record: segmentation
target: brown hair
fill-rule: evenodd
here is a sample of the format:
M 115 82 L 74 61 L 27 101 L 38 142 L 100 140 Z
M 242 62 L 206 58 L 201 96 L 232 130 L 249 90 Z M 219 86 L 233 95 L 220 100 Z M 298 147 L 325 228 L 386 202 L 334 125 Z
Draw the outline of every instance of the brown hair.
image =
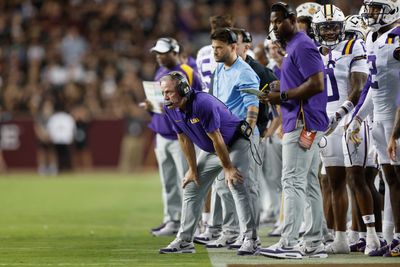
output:
M 216 15 L 209 18 L 211 29 L 211 33 L 213 33 L 216 29 L 223 28 L 229 28 L 233 26 L 233 19 L 232 15 Z

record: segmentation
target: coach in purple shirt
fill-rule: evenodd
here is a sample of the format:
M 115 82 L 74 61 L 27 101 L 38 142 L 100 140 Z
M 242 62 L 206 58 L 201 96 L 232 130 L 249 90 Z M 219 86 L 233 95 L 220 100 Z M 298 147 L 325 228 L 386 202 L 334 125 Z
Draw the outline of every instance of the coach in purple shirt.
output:
M 327 96 L 324 86 L 324 65 L 314 42 L 303 32 L 298 30 L 295 13 L 287 3 L 279 2 L 271 6 L 271 21 L 274 32 L 281 44 L 285 47 L 287 55 L 283 59 L 280 84 L 280 92 L 271 92 L 262 100 L 281 105 L 283 133 L 282 150 L 283 167 L 282 172 L 282 184 L 284 200 L 284 225 L 280 241 L 275 245 L 261 250 L 262 255 L 278 258 L 301 258 L 305 256 L 320 258 L 328 257 L 321 242 L 322 236 L 321 230 L 323 218 L 322 201 L 319 182 L 317 177 L 319 164 L 319 154 L 318 143 L 328 125 L 328 120 L 326 112 Z M 298 246 L 299 230 L 303 217 L 306 201 L 310 204 L 311 211 L 307 214 L 310 220 L 306 220 L 307 226 L 303 246 Z
M 172 72 L 161 79 L 161 87 L 163 91 L 165 102 L 165 113 L 178 137 L 179 142 L 189 165 L 189 169 L 184 178 L 183 183 L 184 192 L 181 225 L 176 238 L 165 248 L 160 249 L 160 254 L 173 253 L 194 253 L 193 239 L 196 226 L 200 218 L 204 200 L 215 178 L 223 169 L 225 176 L 225 180 L 232 193 L 240 220 L 240 227 L 243 231 L 245 238 L 242 246 L 238 251 L 238 255 L 244 255 L 253 254 L 255 250 L 257 234 L 254 219 L 249 207 L 249 195 L 247 187 L 249 180 L 249 169 L 251 157 L 250 153 L 250 142 L 240 134 L 241 125 L 243 124 L 237 116 L 233 115 L 221 101 L 209 94 L 192 90 L 183 76 L 177 72 Z M 196 159 L 194 144 L 202 150 Z

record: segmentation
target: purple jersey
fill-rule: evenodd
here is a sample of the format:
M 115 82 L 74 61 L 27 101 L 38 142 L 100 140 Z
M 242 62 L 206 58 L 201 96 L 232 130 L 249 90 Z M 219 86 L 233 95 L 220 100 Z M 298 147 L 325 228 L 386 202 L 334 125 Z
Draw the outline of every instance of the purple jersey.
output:
M 189 137 L 189 139 L 201 149 L 207 152 L 215 152 L 214 146 L 212 140 L 208 137 L 207 133 L 211 133 L 219 129 L 226 145 L 230 145 L 236 138 L 236 131 L 240 123 L 240 119 L 231 113 L 227 107 L 219 100 L 213 96 L 204 92 L 194 92 L 190 95 L 191 99 L 187 104 L 186 109 L 183 113 L 179 108 L 173 109 L 165 108 L 165 113 L 172 124 L 173 128 L 176 133 L 182 133 Z
M 159 81 L 162 77 L 173 71 L 178 71 L 183 73 L 187 78 L 193 90 L 199 91 L 203 91 L 203 86 L 201 80 L 197 74 L 192 68 L 185 64 L 181 64 L 169 69 L 162 67 L 158 69 L 155 75 L 155 81 Z M 171 123 L 166 119 L 164 114 L 152 113 L 152 119 L 148 126 L 151 129 L 156 133 L 157 133 L 168 139 L 173 140 L 177 139 L 176 133 L 173 131 Z
M 286 49 L 287 54 L 284 58 L 281 70 L 281 92 L 286 92 L 299 86 L 305 82 L 309 77 L 319 72 L 324 72 L 324 67 L 323 62 L 317 48 L 312 40 L 303 32 L 299 31 L 295 35 L 288 43 Z M 296 127 L 297 118 L 298 120 L 303 112 L 305 126 L 307 130 L 326 131 L 328 124 L 328 120 L 326 111 L 327 99 L 327 93 L 325 88 L 324 91 L 313 96 L 305 100 L 299 100 L 291 99 L 285 102 L 281 103 L 283 133 L 287 133 L 293 131 Z

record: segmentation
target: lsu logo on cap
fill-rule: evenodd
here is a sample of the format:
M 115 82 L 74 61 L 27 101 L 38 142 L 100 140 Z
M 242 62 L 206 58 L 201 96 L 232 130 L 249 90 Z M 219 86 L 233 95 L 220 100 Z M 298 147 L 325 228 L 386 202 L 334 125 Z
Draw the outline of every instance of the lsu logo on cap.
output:
M 190 118 L 190 122 L 193 124 L 198 123 L 200 120 L 197 118 L 192 118 L 191 120 Z

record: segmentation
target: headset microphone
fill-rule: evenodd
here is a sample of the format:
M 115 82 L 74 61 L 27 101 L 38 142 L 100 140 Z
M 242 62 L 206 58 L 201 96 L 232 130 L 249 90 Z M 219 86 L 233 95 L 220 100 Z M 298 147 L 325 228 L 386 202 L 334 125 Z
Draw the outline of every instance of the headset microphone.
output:
M 165 106 L 169 108 L 174 104 L 170 101 L 168 100 L 165 100 L 164 103 Z

